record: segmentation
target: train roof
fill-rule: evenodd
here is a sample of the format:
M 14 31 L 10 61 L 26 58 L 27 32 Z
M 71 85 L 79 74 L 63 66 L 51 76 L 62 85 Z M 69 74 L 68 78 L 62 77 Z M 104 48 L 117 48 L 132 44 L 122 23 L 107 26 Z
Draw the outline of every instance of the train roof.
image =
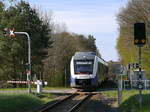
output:
M 74 56 L 75 61 L 76 60 L 87 59 L 91 60 L 89 59 L 95 59 L 96 53 L 94 52 L 76 52 Z
M 104 59 L 100 58 L 99 57 L 99 61 L 105 65 L 106 66 L 108 66 L 108 64 Z
M 98 57 L 95 52 L 76 52 L 74 56 L 75 61 L 76 60 L 80 60 L 85 59 L 90 60 L 95 59 L 95 56 L 97 56 L 99 60 L 99 61 L 107 66 L 108 66 L 108 63 L 103 59 L 99 57 Z

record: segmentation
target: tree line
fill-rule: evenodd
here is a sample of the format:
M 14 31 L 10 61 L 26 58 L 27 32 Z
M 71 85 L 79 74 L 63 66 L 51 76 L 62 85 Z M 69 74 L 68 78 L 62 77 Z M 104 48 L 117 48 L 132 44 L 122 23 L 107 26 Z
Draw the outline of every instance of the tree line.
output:
M 134 31 L 133 33 L 134 27 L 134 23 L 139 22 L 143 22 L 146 24 L 147 42 L 145 46 L 143 47 L 142 48 L 142 68 L 148 71 L 150 71 L 150 52 L 150 43 L 149 39 L 150 35 L 150 1 L 148 0 L 130 0 L 126 6 L 122 8 L 120 12 L 117 17 L 117 18 L 119 25 L 119 30 L 120 32 L 119 37 L 117 41 L 117 48 L 120 55 L 120 59 L 123 64 L 126 65 L 129 63 L 134 62 L 132 63 L 138 62 L 138 47 L 134 45 Z
M 26 80 L 26 67 L 28 54 L 28 50 L 27 39 L 22 35 L 15 35 L 17 36 L 12 38 L 10 37 L 5 37 L 3 34 L 3 28 L 14 28 L 17 32 L 21 31 L 28 32 L 31 38 L 31 50 L 32 76 L 32 80 L 36 80 L 38 79 L 42 80 L 47 81 L 49 86 L 64 86 L 69 84 L 70 66 L 70 61 L 72 57 L 76 51 L 92 51 L 96 52 L 100 57 L 100 54 L 96 46 L 95 42 L 95 38 L 91 35 L 85 36 L 81 34 L 71 33 L 62 28 L 58 28 L 58 24 L 54 23 L 50 15 L 52 14 L 44 14 L 37 9 L 32 7 L 29 3 L 22 0 L 23 1 L 17 2 L 11 1 L 10 5 L 6 4 L 4 1 L 0 1 L 0 61 L 1 59 L 0 66 L 0 81 L 15 80 Z

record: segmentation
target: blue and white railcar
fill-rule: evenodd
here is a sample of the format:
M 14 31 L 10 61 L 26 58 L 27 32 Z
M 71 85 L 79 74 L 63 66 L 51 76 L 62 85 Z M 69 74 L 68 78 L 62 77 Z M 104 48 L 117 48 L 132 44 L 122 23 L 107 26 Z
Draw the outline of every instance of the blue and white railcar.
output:
M 107 76 L 108 68 L 108 64 L 103 59 L 98 57 L 94 52 L 76 52 L 74 56 L 72 57 L 70 65 L 71 76 L 70 77 L 70 86 L 72 87 L 79 88 L 83 88 L 83 89 L 85 88 L 98 87 L 101 83 Z

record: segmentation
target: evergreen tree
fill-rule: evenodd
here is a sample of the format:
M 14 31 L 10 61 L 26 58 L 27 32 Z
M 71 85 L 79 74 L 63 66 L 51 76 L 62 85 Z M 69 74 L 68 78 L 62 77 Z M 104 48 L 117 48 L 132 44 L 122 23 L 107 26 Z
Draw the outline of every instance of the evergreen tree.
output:
M 32 73 L 40 74 L 41 75 L 43 71 L 43 65 L 42 61 L 45 57 L 47 54 L 47 49 L 51 43 L 51 41 L 49 41 L 50 37 L 50 33 L 51 29 L 49 27 L 49 23 L 39 16 L 38 12 L 33 8 L 31 8 L 30 4 L 26 2 L 22 1 L 20 1 L 20 2 L 13 6 L 9 6 L 7 9 L 3 10 L 2 11 L 1 15 L 2 19 L 0 19 L 0 29 L 9 28 L 15 28 L 17 32 L 26 32 L 30 35 L 31 41 L 31 52 L 32 58 L 31 56 L 32 62 Z M 16 35 L 16 37 L 15 38 L 5 37 L 1 38 L 0 41 L 0 58 L 5 61 L 2 61 L 4 62 L 0 64 L 2 74 L 8 76 L 7 79 L 9 79 L 20 80 L 18 79 L 26 80 L 25 69 L 24 65 L 28 62 L 27 59 L 28 55 L 27 54 L 28 52 L 27 37 L 23 35 Z

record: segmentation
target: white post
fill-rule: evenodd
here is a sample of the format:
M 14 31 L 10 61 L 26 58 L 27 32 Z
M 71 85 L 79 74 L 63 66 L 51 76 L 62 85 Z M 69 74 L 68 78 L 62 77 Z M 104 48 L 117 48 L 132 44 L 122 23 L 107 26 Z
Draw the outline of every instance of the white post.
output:
M 39 80 L 38 79 L 36 83 L 37 85 L 37 93 L 41 93 L 42 91 L 42 82 Z

